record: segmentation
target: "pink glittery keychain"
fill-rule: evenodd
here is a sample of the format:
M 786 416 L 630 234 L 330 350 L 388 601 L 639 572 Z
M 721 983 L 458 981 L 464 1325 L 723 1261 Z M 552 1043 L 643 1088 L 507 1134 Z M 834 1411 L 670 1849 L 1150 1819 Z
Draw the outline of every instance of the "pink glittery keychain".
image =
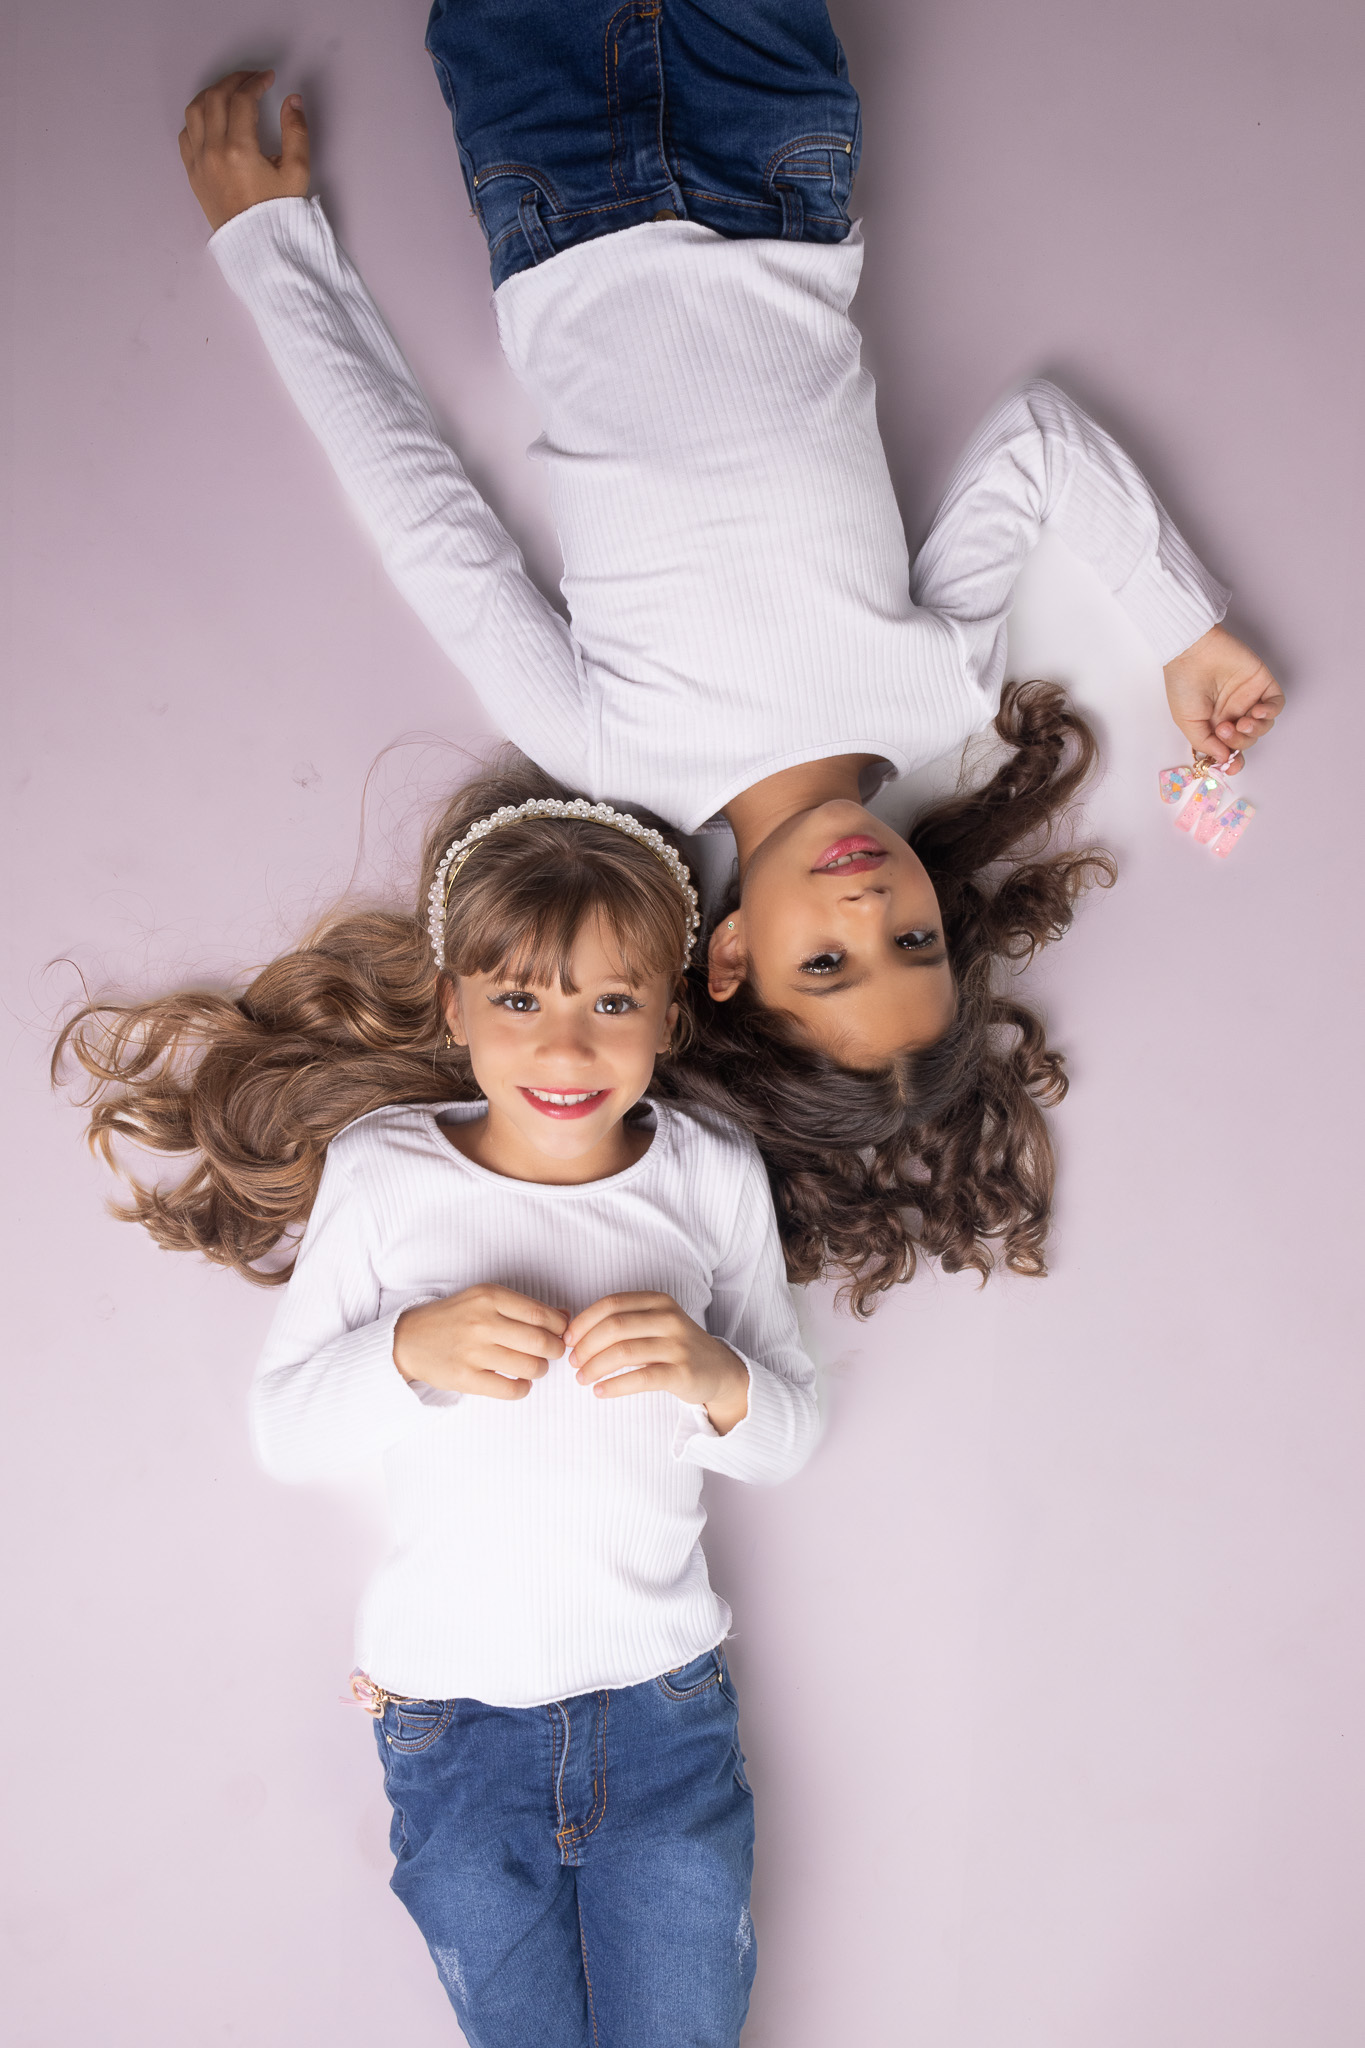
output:
M 1255 813 L 1255 806 L 1241 796 L 1232 801 L 1225 773 L 1216 767 L 1209 756 L 1195 750 L 1191 765 L 1164 769 L 1159 776 L 1159 793 L 1164 804 L 1181 807 L 1174 821 L 1177 830 L 1190 834 L 1197 844 L 1207 846 L 1218 859 L 1229 857 Z M 1237 758 L 1237 749 L 1228 761 Z

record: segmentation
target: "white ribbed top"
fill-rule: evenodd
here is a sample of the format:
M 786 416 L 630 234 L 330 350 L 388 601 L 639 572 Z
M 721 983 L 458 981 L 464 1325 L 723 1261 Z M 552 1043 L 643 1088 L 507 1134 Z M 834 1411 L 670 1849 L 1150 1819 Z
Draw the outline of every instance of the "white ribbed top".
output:
M 795 1472 L 812 1450 L 818 1428 L 813 1368 L 800 1346 L 764 1168 L 749 1139 L 722 1119 L 654 1106 L 655 1132 L 646 1155 L 619 1176 L 581 1186 L 543 1186 L 502 1178 L 467 1160 L 443 1134 L 440 1123 L 481 1114 L 482 1105 L 381 1109 L 334 1139 L 298 1260 L 260 1362 L 251 1405 L 256 1444 L 265 1468 L 282 1480 L 329 1481 L 381 1463 L 393 1526 L 390 1555 L 365 1595 L 358 1620 L 357 1661 L 380 1685 L 401 1694 L 524 1706 L 644 1680 L 689 1660 L 723 1638 L 731 1616 L 710 1585 L 701 1545 L 703 1471 L 769 1483 Z M 483 1282 L 500 1283 L 572 1314 L 613 1291 L 659 1289 L 744 1358 L 750 1374 L 748 1415 L 721 1438 L 703 1411 L 662 1393 L 601 1400 L 559 1359 L 522 1402 L 504 1402 L 410 1386 L 392 1362 L 393 1328 L 402 1309 Z
M 516 547 L 469 483 L 316 200 L 284 200 L 253 207 L 219 230 L 210 246 L 381 548 L 389 573 L 475 688 L 495 725 L 558 778 L 592 796 L 645 804 L 685 832 L 699 829 L 731 796 L 781 767 L 834 754 L 869 753 L 902 773 L 952 750 L 995 715 L 1006 656 L 1004 624 L 1018 570 L 1045 525 L 1097 569 L 1164 663 L 1222 618 L 1229 594 L 1203 571 L 1123 451 L 1053 385 L 1032 382 L 993 415 L 967 453 L 912 574 L 850 307 L 864 253 L 857 230 L 840 245 L 722 237 L 688 222 L 650 223 L 581 244 L 505 281 L 495 299 L 504 351 L 540 405 L 545 429 L 531 453 L 545 463 L 564 559 L 570 629 L 530 582 Z

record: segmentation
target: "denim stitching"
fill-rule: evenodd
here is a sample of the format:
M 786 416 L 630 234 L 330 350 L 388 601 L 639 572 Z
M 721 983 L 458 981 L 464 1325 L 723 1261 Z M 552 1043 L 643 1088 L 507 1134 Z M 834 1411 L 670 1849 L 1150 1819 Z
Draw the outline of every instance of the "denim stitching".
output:
M 599 2036 L 595 2008 L 595 1999 L 586 1950 L 586 1937 L 582 1919 L 581 1902 L 576 1891 L 576 1906 L 578 1914 L 580 1934 L 580 1951 L 582 1959 L 587 1993 L 593 2048 L 598 2048 Z
M 562 1848 L 577 1850 L 597 1830 L 605 1816 L 607 1805 L 607 1788 L 605 1746 L 606 1721 L 609 1702 L 609 1692 L 604 1691 L 598 1695 L 599 1703 L 596 1728 L 596 1748 L 590 1808 L 585 1822 L 581 1828 L 575 1823 L 565 1822 L 559 1836 Z M 563 1815 L 562 1802 L 559 1810 Z
M 693 200 L 700 200 L 720 206 L 727 206 L 762 213 L 766 215 L 780 209 L 780 201 L 776 198 L 765 201 L 745 200 L 696 188 L 682 187 L 684 197 Z M 809 222 L 831 223 L 846 227 L 849 223 L 844 213 L 825 214 L 817 211 L 807 202 L 805 209 L 806 217 Z
M 551 201 L 557 211 L 562 211 L 562 203 L 557 191 L 541 171 L 530 165 L 508 160 L 491 165 L 477 173 L 480 189 L 487 182 L 497 177 L 507 175 L 522 175 L 534 182 Z
M 673 164 L 665 144 L 664 129 L 667 104 L 660 51 L 658 22 L 662 12 L 662 5 L 656 5 L 646 17 L 654 21 L 653 44 L 657 86 L 657 97 L 656 142 L 661 166 L 667 173 L 672 184 L 676 184 Z
M 846 135 L 827 133 L 812 133 L 794 139 L 783 145 L 770 156 L 763 174 L 765 184 L 769 182 L 777 165 L 787 156 L 811 145 L 824 146 L 841 145 L 851 155 L 851 138 Z
M 668 1673 L 658 1675 L 655 1682 L 666 1698 L 675 1701 L 689 1700 L 699 1696 L 711 1687 L 720 1684 L 722 1674 L 719 1659 L 709 1677 L 699 1684 L 685 1691 L 676 1690 L 667 1684 Z
M 556 1702 L 546 1708 L 550 1720 L 552 1739 L 552 1780 L 557 1821 L 556 1840 L 563 1852 L 565 1845 L 564 1837 L 568 1829 L 563 1803 L 562 1782 L 564 1764 L 567 1758 L 569 1743 L 569 1724 L 562 1705 Z M 561 1727 L 565 1736 L 562 1753 L 559 1742 Z
M 546 227 L 555 223 L 572 221 L 602 213 L 619 211 L 631 207 L 644 207 L 653 203 L 655 199 L 668 198 L 668 193 L 664 192 L 645 199 L 628 199 L 594 207 L 560 211 L 552 215 Z M 513 235 L 521 232 L 519 219 L 488 242 L 491 252 Z
M 455 1705 L 454 1701 L 443 1702 L 443 1712 L 438 1718 L 437 1725 L 419 1740 L 404 1740 L 399 1733 L 389 1737 L 386 1730 L 386 1741 L 398 1754 L 413 1755 L 419 1754 L 429 1748 L 445 1733 L 454 1717 Z M 397 1725 L 401 1729 L 401 1703 L 394 1703 L 399 1709 L 396 1715 Z
M 619 103 L 614 87 L 616 72 L 607 55 L 618 23 L 624 15 L 642 21 L 657 21 L 661 11 L 660 5 L 641 6 L 638 0 L 628 0 L 628 4 L 619 8 L 609 19 L 604 35 L 604 87 L 607 99 L 611 145 L 610 171 L 614 189 L 626 196 L 616 170 L 617 148 L 617 111 Z M 662 101 L 663 88 L 656 29 L 654 39 L 654 56 L 658 93 Z M 619 44 L 616 61 L 619 67 Z M 607 209 L 597 208 L 588 211 L 602 211 Z

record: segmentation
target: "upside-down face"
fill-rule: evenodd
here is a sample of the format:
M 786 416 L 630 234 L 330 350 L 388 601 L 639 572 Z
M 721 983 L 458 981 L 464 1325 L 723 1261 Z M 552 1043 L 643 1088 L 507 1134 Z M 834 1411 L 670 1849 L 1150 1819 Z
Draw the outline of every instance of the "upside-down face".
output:
M 740 907 L 714 932 L 708 960 L 709 987 L 715 1000 L 727 1001 L 746 980 L 764 1006 L 790 1015 L 804 1038 L 847 1067 L 873 1068 L 940 1038 L 954 1015 L 955 992 L 936 893 L 925 868 L 903 838 L 859 804 L 839 798 L 800 813 L 777 828 L 753 851 L 742 875 Z

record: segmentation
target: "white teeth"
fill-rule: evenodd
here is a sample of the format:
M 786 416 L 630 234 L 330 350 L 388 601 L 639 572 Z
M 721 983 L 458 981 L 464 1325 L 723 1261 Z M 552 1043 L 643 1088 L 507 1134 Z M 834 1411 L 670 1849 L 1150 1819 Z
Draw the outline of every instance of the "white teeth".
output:
M 527 1092 L 537 1099 L 559 1106 L 573 1106 L 590 1099 L 601 1091 L 586 1091 L 575 1093 L 564 1093 L 528 1088 Z

